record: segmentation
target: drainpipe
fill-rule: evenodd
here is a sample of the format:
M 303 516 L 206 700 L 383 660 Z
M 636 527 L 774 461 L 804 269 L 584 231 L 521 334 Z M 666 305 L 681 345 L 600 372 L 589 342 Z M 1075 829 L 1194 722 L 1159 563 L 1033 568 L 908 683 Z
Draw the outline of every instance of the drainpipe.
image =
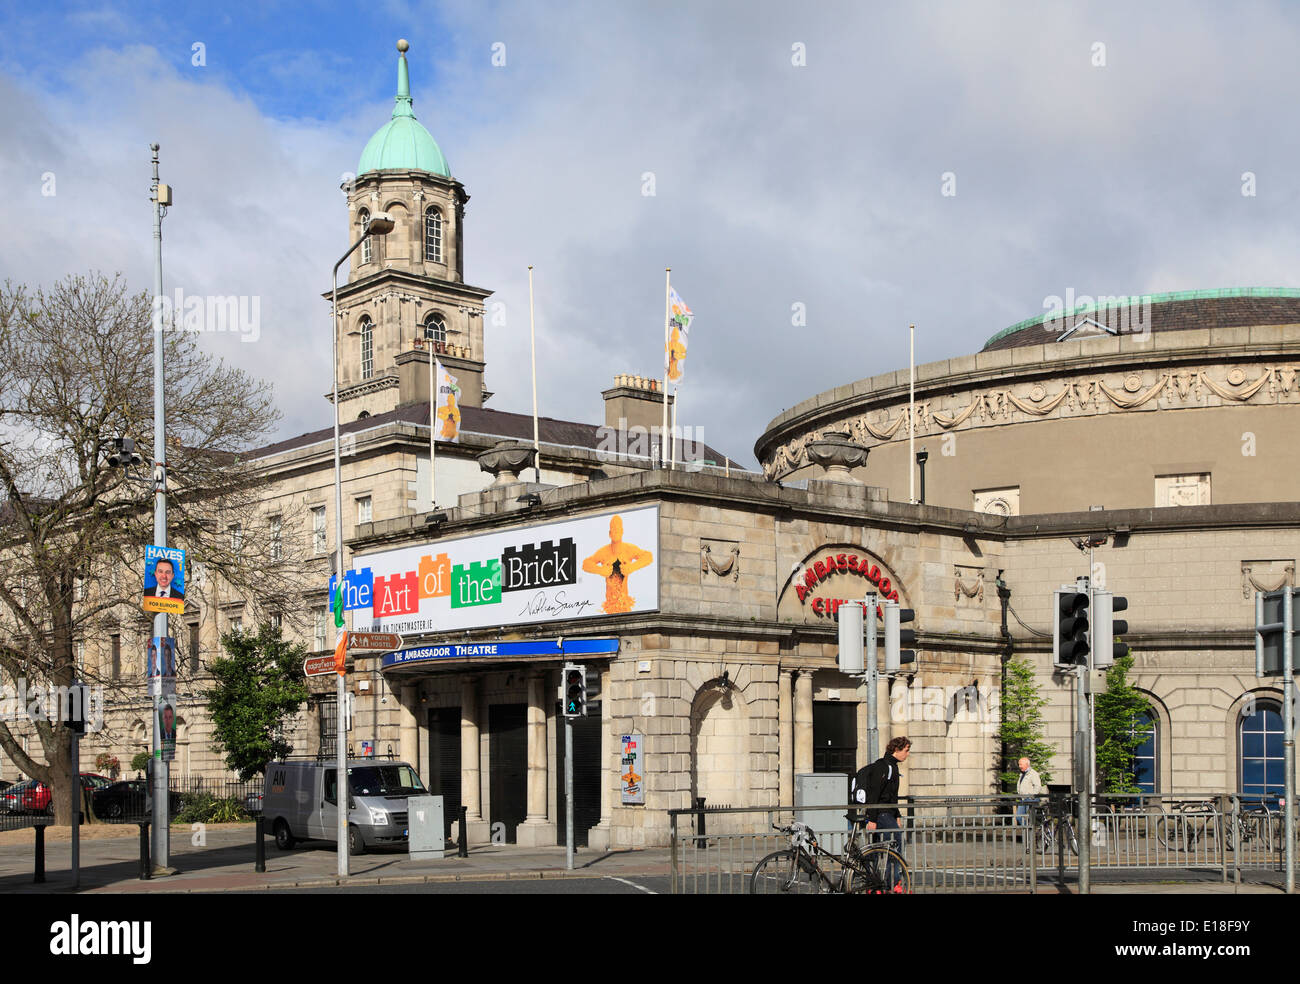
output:
M 1001 698 L 1000 703 L 1001 725 L 1001 733 L 1005 734 L 1006 713 L 1005 696 L 1007 673 L 1006 668 L 1008 661 L 1014 656 L 1014 643 L 1008 628 L 1007 619 L 1011 591 L 1003 579 L 998 577 L 996 584 L 1001 607 L 1001 624 L 1000 631 L 1004 644 L 1001 662 Z M 1007 759 L 1007 746 L 1005 740 L 1001 740 L 1000 763 L 1004 770 Z

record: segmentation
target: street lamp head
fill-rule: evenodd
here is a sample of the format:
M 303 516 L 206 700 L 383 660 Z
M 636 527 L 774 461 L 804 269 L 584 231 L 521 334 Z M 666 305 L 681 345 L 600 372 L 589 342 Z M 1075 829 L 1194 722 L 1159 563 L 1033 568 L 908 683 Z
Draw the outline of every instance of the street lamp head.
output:
M 390 214 L 383 212 L 377 212 L 371 217 L 364 230 L 366 235 L 385 235 L 391 232 L 394 228 L 395 224 Z
M 928 452 L 923 446 L 916 454 L 916 459 L 918 463 L 923 465 L 928 459 Z

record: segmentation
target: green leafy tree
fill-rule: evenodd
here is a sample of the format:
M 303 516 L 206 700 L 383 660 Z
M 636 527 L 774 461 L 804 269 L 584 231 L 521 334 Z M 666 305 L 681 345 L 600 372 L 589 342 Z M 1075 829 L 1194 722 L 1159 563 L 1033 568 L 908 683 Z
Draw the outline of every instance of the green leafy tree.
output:
M 1032 663 L 1026 659 L 1012 658 L 1006 664 L 1006 679 L 1002 700 L 1003 717 L 998 737 L 1005 747 L 1005 758 L 998 778 L 1005 791 L 1014 792 L 1019 778 L 1018 759 L 1027 757 L 1044 782 L 1049 782 L 1052 777 L 1047 767 L 1054 753 L 1052 747 L 1044 738 L 1044 723 L 1042 710 L 1049 702 L 1040 692 Z
M 1128 674 L 1134 664 L 1134 657 L 1130 654 L 1116 660 L 1106 673 L 1106 691 L 1096 695 L 1094 719 L 1096 750 L 1097 790 L 1106 793 L 1138 793 L 1141 789 L 1135 784 L 1134 754 L 1144 739 L 1143 731 L 1149 707 L 1147 699 L 1127 681 Z
M 207 666 L 217 685 L 205 693 L 214 727 L 214 742 L 218 750 L 224 752 L 227 766 L 245 781 L 262 772 L 268 761 L 286 756 L 293 749 L 284 736 L 284 721 L 309 698 L 301 663 L 310 654 L 304 645 L 283 640 L 280 629 L 262 623 L 256 635 L 238 632 L 223 635 L 221 642 L 227 655 L 213 660 Z

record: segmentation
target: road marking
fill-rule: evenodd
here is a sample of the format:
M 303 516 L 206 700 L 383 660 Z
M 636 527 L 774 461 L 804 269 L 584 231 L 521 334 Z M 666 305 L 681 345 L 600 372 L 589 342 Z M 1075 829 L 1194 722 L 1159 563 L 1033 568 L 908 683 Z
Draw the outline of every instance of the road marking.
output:
M 615 876 L 607 875 L 603 877 L 620 882 L 638 889 L 648 894 L 659 894 L 646 887 L 629 880 Z

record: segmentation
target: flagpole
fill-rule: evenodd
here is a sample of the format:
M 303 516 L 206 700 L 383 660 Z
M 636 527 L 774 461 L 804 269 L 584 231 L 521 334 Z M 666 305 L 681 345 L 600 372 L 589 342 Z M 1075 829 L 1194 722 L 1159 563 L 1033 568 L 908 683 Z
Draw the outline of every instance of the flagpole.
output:
M 532 373 L 533 419 L 534 455 L 534 475 L 535 483 L 540 484 L 540 454 L 537 401 L 536 359 L 534 308 L 533 275 L 533 266 L 529 264 L 530 334 Z
M 665 359 L 663 393 L 663 415 L 661 433 L 661 467 L 665 467 L 667 455 L 668 406 L 668 393 L 667 389 L 669 356 L 668 347 L 670 337 L 669 332 L 669 322 L 671 311 L 670 288 L 670 278 L 671 268 L 666 268 L 665 289 L 665 314 L 664 319 L 665 345 Z
M 437 431 L 438 419 L 438 387 L 434 384 L 433 371 L 433 365 L 435 360 L 433 356 L 433 338 L 425 338 L 429 345 L 429 511 L 433 512 L 438 506 L 438 479 L 433 477 L 433 460 L 438 453 Z
M 909 475 L 909 501 L 916 504 L 915 487 L 915 462 L 914 439 L 915 409 L 915 358 L 914 349 L 915 325 L 911 324 L 909 328 L 909 365 L 910 369 L 909 404 L 909 419 L 908 423 L 909 447 L 908 469 Z
M 675 468 L 676 454 L 678 449 L 676 440 L 677 434 L 677 415 L 680 386 L 674 386 L 674 396 L 672 408 L 672 415 L 670 433 L 670 452 L 669 456 L 670 466 Z

